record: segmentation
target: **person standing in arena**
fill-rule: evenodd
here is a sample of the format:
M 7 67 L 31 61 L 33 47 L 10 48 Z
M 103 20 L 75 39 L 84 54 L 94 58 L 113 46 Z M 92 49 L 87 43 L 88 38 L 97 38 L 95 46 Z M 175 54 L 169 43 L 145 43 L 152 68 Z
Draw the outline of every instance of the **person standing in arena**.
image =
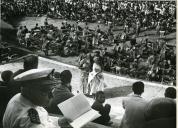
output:
M 91 63 L 91 57 L 90 53 L 86 54 L 85 53 L 84 57 L 79 60 L 79 66 L 80 64 L 79 68 L 81 69 L 81 83 L 80 90 L 83 92 L 81 93 L 87 94 L 87 88 L 88 76 L 90 71 Z
M 105 82 L 104 83 L 104 78 L 101 67 L 99 62 L 99 58 L 97 57 L 94 59 L 93 68 L 92 72 L 89 73 L 88 80 L 88 85 L 87 83 L 88 90 L 88 94 L 93 96 L 94 99 L 95 97 L 95 95 L 97 91 L 104 91 L 104 88 L 107 86 Z

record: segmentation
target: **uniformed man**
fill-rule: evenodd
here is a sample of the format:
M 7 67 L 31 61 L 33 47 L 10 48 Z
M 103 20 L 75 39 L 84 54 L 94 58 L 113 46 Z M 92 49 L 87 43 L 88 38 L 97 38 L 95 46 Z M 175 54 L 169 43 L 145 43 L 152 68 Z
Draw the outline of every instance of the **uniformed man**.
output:
M 59 126 L 64 127 L 70 127 L 66 119 L 62 118 L 63 119 L 53 118 L 49 116 L 48 117 L 48 113 L 43 107 L 47 106 L 49 102 L 52 97 L 52 89 L 54 85 L 58 84 L 59 80 L 58 82 L 55 78 L 54 80 L 53 74 L 54 70 L 52 69 L 31 69 L 15 77 L 14 80 L 20 84 L 21 84 L 21 93 L 16 94 L 9 102 L 6 109 L 3 119 L 3 127 L 6 128 L 59 128 Z

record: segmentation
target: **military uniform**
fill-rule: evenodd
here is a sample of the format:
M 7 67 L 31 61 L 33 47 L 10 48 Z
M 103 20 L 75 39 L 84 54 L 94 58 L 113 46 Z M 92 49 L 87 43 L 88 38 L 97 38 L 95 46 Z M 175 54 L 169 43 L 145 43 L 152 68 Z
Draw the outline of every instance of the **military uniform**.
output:
M 58 118 L 55 118 L 48 116 L 48 112 L 41 106 L 45 106 L 41 103 L 46 103 L 47 105 L 47 100 L 42 99 L 48 96 L 48 99 L 52 98 L 51 97 L 51 91 L 49 87 L 47 86 L 51 87 L 55 85 L 58 81 L 52 78 L 54 70 L 52 69 L 32 69 L 30 70 L 25 72 L 18 75 L 14 78 L 14 81 L 19 82 L 21 83 L 22 87 L 21 93 L 16 94 L 9 102 L 6 109 L 3 119 L 3 127 L 6 128 L 59 128 L 58 123 Z M 40 100 L 45 102 L 40 103 L 39 99 Z M 34 94 L 35 96 L 37 98 L 34 98 Z M 44 89 L 47 89 L 45 92 Z M 36 93 L 32 92 L 36 91 Z M 31 91 L 28 90 L 32 89 L 31 90 Z M 34 103 L 37 102 L 39 103 Z
M 27 99 L 24 97 L 19 93 L 13 97 L 8 104 L 3 118 L 3 127 L 6 128 L 59 128 L 58 124 L 58 120 L 51 120 L 49 116 L 48 115 L 47 111 L 42 107 L 36 106 Z

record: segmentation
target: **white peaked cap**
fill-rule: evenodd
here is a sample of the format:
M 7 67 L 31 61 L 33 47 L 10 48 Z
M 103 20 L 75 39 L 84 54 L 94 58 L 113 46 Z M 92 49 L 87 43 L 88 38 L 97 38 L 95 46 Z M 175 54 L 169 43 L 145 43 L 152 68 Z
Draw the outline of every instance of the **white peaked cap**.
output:
M 15 81 L 25 81 L 37 79 L 41 78 L 46 77 L 51 73 L 53 73 L 51 72 L 55 69 L 49 68 L 44 68 L 40 69 L 32 69 L 27 71 L 20 74 L 15 77 L 14 78 Z

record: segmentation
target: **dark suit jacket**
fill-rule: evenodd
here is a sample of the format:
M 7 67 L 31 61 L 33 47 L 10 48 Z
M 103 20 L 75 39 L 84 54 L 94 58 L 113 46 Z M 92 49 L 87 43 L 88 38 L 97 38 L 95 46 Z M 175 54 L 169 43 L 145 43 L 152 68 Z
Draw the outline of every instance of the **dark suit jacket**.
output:
M 61 103 L 66 100 L 74 96 L 70 90 L 68 90 L 70 89 L 64 86 L 59 86 L 61 87 L 56 87 L 53 92 L 53 98 L 50 103 L 47 109 L 48 112 L 54 114 L 62 114 L 62 113 L 58 107 L 57 105 L 60 103 Z
M 175 100 L 174 100 L 170 98 L 157 98 L 152 100 L 151 100 L 146 107 L 145 112 L 146 123 L 145 128 L 176 128 L 176 104 Z

